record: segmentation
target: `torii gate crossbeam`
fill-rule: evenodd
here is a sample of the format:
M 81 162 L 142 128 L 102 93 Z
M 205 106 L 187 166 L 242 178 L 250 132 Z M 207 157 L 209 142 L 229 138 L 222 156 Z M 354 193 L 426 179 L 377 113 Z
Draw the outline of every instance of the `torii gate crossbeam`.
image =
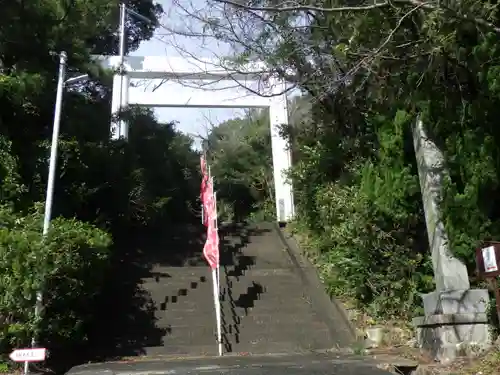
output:
M 171 58 L 160 56 L 126 56 L 121 74 L 115 74 L 113 79 L 112 114 L 116 115 L 123 108 L 133 105 L 152 107 L 180 107 L 217 108 L 268 108 L 270 113 L 270 126 L 275 190 L 276 212 L 277 222 L 287 222 L 294 218 L 294 203 L 292 186 L 284 174 L 291 166 L 291 157 L 288 140 L 280 136 L 279 127 L 283 124 L 288 124 L 287 98 L 284 92 L 284 82 L 269 78 L 265 96 L 245 90 L 245 95 L 235 98 L 229 90 L 220 90 L 214 91 L 191 88 L 189 95 L 177 92 L 159 93 L 151 92 L 145 92 L 139 88 L 130 86 L 130 79 L 170 79 L 180 81 L 199 80 L 216 82 L 226 80 L 231 80 L 240 82 L 261 80 L 264 69 L 263 64 L 253 64 L 237 71 L 232 71 L 222 67 L 218 61 L 207 59 L 203 60 L 180 58 Z M 120 56 L 94 56 L 100 63 L 102 67 L 116 70 L 120 68 Z M 127 123 L 123 122 L 111 124 L 112 138 L 128 137 Z

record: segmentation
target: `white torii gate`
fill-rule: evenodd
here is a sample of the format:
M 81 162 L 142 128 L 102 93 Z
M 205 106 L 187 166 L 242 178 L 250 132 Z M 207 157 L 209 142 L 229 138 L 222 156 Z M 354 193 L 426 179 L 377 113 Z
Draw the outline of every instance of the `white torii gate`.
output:
M 270 115 L 270 126 L 275 190 L 276 212 L 277 222 L 289 222 L 294 216 L 294 205 L 292 185 L 286 180 L 284 174 L 291 166 L 291 156 L 287 140 L 279 135 L 279 126 L 288 123 L 287 99 L 284 90 L 284 82 L 271 77 L 264 92 L 253 91 L 243 88 L 244 84 L 237 90 L 206 89 L 194 87 L 190 87 L 189 94 L 178 92 L 146 92 L 140 88 L 130 86 L 130 79 L 144 79 L 148 80 L 163 79 L 169 79 L 175 81 L 201 81 L 215 83 L 221 81 L 253 82 L 262 80 L 262 64 L 255 64 L 237 71 L 231 71 L 221 66 L 218 61 L 206 59 L 192 59 L 179 57 L 171 58 L 160 56 L 125 56 L 122 71 L 114 75 L 113 83 L 112 106 L 111 110 L 113 115 L 118 114 L 122 108 L 132 105 L 152 107 L 180 107 L 217 108 L 268 108 Z M 115 70 L 120 70 L 120 56 L 96 56 L 103 67 Z M 113 138 L 128 137 L 128 126 L 124 121 L 111 123 L 111 133 Z M 235 98 L 235 91 L 239 91 L 243 95 Z

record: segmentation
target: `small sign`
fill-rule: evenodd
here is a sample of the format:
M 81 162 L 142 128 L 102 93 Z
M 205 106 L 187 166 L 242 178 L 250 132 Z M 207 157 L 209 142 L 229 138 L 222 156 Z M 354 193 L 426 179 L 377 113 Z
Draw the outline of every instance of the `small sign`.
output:
M 12 361 L 19 362 L 37 362 L 44 361 L 46 357 L 46 348 L 31 348 L 29 349 L 17 349 L 12 352 L 9 356 Z
M 498 268 L 495 249 L 494 246 L 489 246 L 487 247 L 482 249 L 482 253 L 484 268 L 485 272 L 489 273 L 490 272 L 494 272 L 498 271 Z
M 481 246 L 476 249 L 476 262 L 478 274 L 479 278 L 490 278 L 500 276 L 500 243 L 498 242 L 488 241 L 483 243 Z

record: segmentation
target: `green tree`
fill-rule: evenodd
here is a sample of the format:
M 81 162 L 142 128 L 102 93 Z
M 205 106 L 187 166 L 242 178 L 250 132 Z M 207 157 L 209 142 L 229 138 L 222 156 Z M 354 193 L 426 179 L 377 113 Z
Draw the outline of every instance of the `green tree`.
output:
M 309 104 L 306 120 L 286 130 L 293 140 L 294 161 L 293 178 L 299 222 L 303 237 L 310 238 L 315 254 L 319 253 L 325 278 L 336 286 L 343 276 L 348 282 L 336 290 L 336 294 L 346 294 L 371 307 L 380 306 L 373 312 L 380 316 L 397 312 L 395 308 L 388 308 L 391 298 L 393 307 L 402 301 L 416 302 L 413 296 L 429 287 L 428 253 L 422 251 L 420 259 L 414 258 L 414 248 L 427 248 L 420 196 L 415 190 L 416 164 L 412 149 L 411 128 L 417 114 L 423 116 L 428 131 L 443 150 L 449 166 L 449 178 L 443 191 L 443 217 L 450 235 L 453 250 L 472 267 L 474 249 L 480 240 L 498 236 L 496 200 L 487 202 L 486 196 L 496 196 L 498 168 L 496 161 L 498 145 L 493 119 L 497 117 L 496 73 L 498 34 L 496 5 L 472 3 L 449 4 L 406 1 L 373 3 L 359 2 L 348 6 L 339 2 L 297 2 L 286 6 L 265 0 L 239 2 L 215 0 L 210 3 L 225 15 L 216 23 L 207 18 L 207 28 L 217 38 L 237 45 L 236 53 L 223 61 L 237 70 L 244 63 L 255 60 L 266 61 L 269 74 L 276 74 L 301 90 Z M 381 290 L 387 278 L 384 271 L 400 267 L 403 274 L 409 275 L 418 268 L 419 280 L 409 282 L 396 293 L 385 297 Z M 368 259 L 380 259 L 383 263 L 371 271 L 377 282 L 364 277 Z M 399 265 L 393 257 L 381 256 L 381 248 L 389 254 L 403 254 L 407 262 Z M 338 260 L 351 254 L 361 254 L 357 261 L 347 261 L 339 271 Z M 397 111 L 408 114 L 408 121 L 398 121 Z M 347 277 L 346 273 L 360 276 L 357 280 Z M 372 227 L 378 235 L 366 231 Z M 401 241 L 402 233 L 410 239 Z
M 131 109 L 124 115 L 131 127 L 129 142 L 109 140 L 111 72 L 102 71 L 91 59 L 91 54 L 114 54 L 117 48 L 118 0 L 63 1 L 14 1 L 3 4 L 0 20 L 0 115 L 0 250 L 2 261 L 0 284 L 3 298 L 0 302 L 0 354 L 6 354 L 12 346 L 26 345 L 34 333 L 52 352 L 51 360 L 57 363 L 63 359 L 72 360 L 70 353 L 105 354 L 93 352 L 108 336 L 107 310 L 116 293 L 111 289 L 120 287 L 131 308 L 143 308 L 125 284 L 124 277 L 131 283 L 137 283 L 130 269 L 135 265 L 137 253 L 145 248 L 137 239 L 168 237 L 175 230 L 170 224 L 182 225 L 199 220 L 192 211 L 199 192 L 198 155 L 192 149 L 192 144 L 170 124 L 160 124 L 149 110 Z M 57 53 L 62 50 L 68 52 L 68 75 L 90 73 L 91 81 L 65 93 L 51 230 L 46 238 L 41 238 L 43 207 L 45 197 L 47 172 L 58 65 Z M 127 21 L 128 51 L 136 49 L 141 41 L 151 37 L 162 8 L 148 0 L 130 0 L 126 5 L 153 21 L 149 24 L 133 18 Z M 41 321 L 34 316 L 36 291 L 45 291 Z M 102 326 L 99 338 L 92 333 Z
M 216 189 L 220 200 L 219 209 L 226 210 L 229 216 L 234 215 L 235 220 L 247 218 L 250 213 L 255 212 L 262 218 L 271 218 L 273 214 L 270 209 L 274 204 L 274 185 L 272 171 L 272 156 L 271 149 L 268 111 L 258 110 L 249 110 L 245 117 L 229 120 L 213 128 L 204 143 L 208 154 L 212 173 L 215 179 Z

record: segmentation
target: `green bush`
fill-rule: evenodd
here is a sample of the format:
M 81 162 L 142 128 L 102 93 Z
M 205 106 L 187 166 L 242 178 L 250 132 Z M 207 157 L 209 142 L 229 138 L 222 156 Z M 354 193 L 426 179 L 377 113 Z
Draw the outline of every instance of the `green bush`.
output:
M 418 210 L 410 211 L 392 195 L 377 195 L 374 180 L 378 180 L 379 184 L 395 190 L 399 188 L 393 178 L 385 176 L 388 180 L 383 181 L 372 164 L 367 164 L 362 171 L 366 181 L 357 186 L 341 186 L 333 184 L 322 188 L 318 193 L 318 209 L 322 222 L 327 223 L 322 241 L 320 263 L 331 265 L 324 277 L 331 295 L 350 297 L 356 301 L 374 317 L 381 318 L 407 317 L 415 312 L 414 307 L 419 304 L 419 293 L 432 287 L 432 275 L 426 246 L 419 241 L 421 227 Z M 385 201 L 377 199 L 376 196 L 389 198 Z M 373 190 L 367 192 L 368 187 Z
M 84 314 L 101 286 L 102 277 L 106 271 L 108 251 L 111 241 L 107 234 L 91 225 L 74 220 L 56 219 L 52 222 L 52 228 L 45 240 L 41 237 L 42 218 L 40 205 L 25 216 L 15 213 L 6 206 L 0 206 L 0 349 L 2 353 L 8 353 L 11 347 L 21 347 L 28 344 L 30 337 L 34 334 L 41 335 L 48 344 L 53 340 L 82 340 L 85 334 L 82 328 L 89 317 Z M 34 309 L 37 291 L 44 291 L 43 321 L 36 321 Z
M 343 296 L 357 302 L 359 307 L 368 312 L 372 317 L 382 319 L 407 318 L 419 311 L 415 307 L 420 304 L 419 293 L 429 290 L 433 287 L 432 271 L 425 232 L 425 226 L 418 178 L 411 163 L 405 161 L 405 143 L 408 137 L 407 130 L 409 123 L 407 117 L 401 113 L 392 122 L 381 119 L 378 125 L 378 147 L 373 158 L 361 159 L 351 162 L 337 181 L 316 186 L 313 197 L 314 209 L 300 210 L 310 216 L 304 218 L 314 232 L 317 263 L 325 283 L 331 294 L 339 297 Z M 311 206 L 310 200 L 302 203 Z
M 17 172 L 17 160 L 11 153 L 11 142 L 4 136 L 0 134 L 0 202 L 4 202 L 8 200 L 15 200 L 24 189 L 19 183 L 19 176 Z

